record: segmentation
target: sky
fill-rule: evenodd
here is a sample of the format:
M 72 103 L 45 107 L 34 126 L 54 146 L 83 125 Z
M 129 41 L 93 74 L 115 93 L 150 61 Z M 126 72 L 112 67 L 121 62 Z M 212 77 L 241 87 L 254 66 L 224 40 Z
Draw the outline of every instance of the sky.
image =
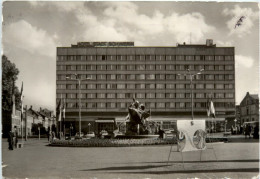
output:
M 89 41 L 134 41 L 136 46 L 176 46 L 177 43 L 205 44 L 206 39 L 213 39 L 214 43 L 219 47 L 235 47 L 236 98 L 236 104 L 239 104 L 247 92 L 254 94 L 259 94 L 259 8 L 256 2 L 156 2 L 103 2 L 93 1 L 85 2 L 81 1 L 77 2 L 63 2 L 59 1 L 53 2 L 27 1 L 5 1 L 3 4 L 2 45 L 3 49 L 2 53 L 6 55 L 11 62 L 15 63 L 20 72 L 16 85 L 20 88 L 23 80 L 24 104 L 37 109 L 40 107 L 55 110 L 56 96 L 56 47 L 68 47 L 78 42 Z M 241 26 L 234 28 L 237 21 L 242 16 L 246 16 Z

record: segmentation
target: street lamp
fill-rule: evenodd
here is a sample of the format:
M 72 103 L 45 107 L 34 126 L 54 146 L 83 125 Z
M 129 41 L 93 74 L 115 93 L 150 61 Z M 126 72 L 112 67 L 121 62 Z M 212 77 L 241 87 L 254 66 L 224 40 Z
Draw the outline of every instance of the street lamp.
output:
M 204 72 L 204 69 L 202 69 L 198 72 L 194 74 L 191 74 L 190 69 L 187 69 L 188 74 L 176 74 L 179 76 L 183 75 L 184 76 L 188 76 L 186 75 L 190 76 L 190 82 L 191 96 L 191 106 L 192 120 L 194 119 L 193 108 L 193 91 L 192 84 L 193 80 L 192 82 L 194 76 L 196 75 L 200 75 L 203 70 Z
M 81 136 L 81 81 L 87 80 L 91 80 L 91 78 L 80 79 L 80 78 L 79 74 L 75 74 L 77 73 L 73 74 L 71 75 L 73 75 L 77 78 L 74 79 L 70 77 L 66 77 L 66 79 L 75 80 L 79 81 L 78 82 L 79 90 L 79 136 Z

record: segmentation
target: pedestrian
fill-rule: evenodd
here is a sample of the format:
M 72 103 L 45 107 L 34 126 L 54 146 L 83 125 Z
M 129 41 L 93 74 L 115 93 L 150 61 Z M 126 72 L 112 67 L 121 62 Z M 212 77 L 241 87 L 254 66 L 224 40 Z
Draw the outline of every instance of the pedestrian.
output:
M 259 137 L 259 127 L 256 123 L 256 126 L 254 128 L 253 138 L 256 139 L 260 138 Z
M 14 136 L 12 131 L 11 130 L 8 134 L 8 138 L 9 150 L 13 150 L 13 145 L 14 143 L 13 138 Z
M 15 125 L 14 138 L 14 144 L 15 148 L 17 148 L 18 140 L 18 134 L 16 126 Z
M 245 127 L 245 139 L 248 135 L 250 139 L 251 128 L 250 125 L 247 124 Z

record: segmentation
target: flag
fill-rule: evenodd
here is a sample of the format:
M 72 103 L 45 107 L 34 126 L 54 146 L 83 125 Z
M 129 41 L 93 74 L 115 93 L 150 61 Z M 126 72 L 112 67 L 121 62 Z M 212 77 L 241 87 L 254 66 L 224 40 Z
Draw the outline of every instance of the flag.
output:
M 23 91 L 23 81 L 22 83 L 20 95 L 21 99 L 21 114 L 23 114 L 23 93 L 22 95 Z
M 61 121 L 61 99 L 60 99 L 56 109 L 57 113 L 58 115 L 59 113 L 58 121 Z
M 206 108 L 207 112 L 207 116 L 209 117 L 210 115 L 210 104 L 211 104 L 209 99 L 208 97 L 206 105 L 207 109 Z
M 63 110 L 63 118 L 65 121 L 65 108 L 66 106 L 65 99 L 64 97 Z
M 215 119 L 215 110 L 214 105 L 212 100 L 211 99 L 210 108 L 210 113 Z

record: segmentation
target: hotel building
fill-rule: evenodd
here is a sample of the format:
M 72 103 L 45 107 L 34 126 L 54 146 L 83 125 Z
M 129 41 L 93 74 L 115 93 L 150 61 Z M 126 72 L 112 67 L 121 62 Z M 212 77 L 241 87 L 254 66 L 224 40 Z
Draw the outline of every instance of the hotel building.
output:
M 200 75 L 194 75 L 192 82 L 194 119 L 208 119 L 206 109 L 207 98 L 212 98 L 215 108 L 217 121 L 232 120 L 235 118 L 235 86 L 234 47 L 216 47 L 212 40 L 207 40 L 205 44 L 178 44 L 175 46 L 160 46 L 144 47 L 134 46 L 134 42 L 80 42 L 70 47 L 57 47 L 57 64 L 56 95 L 57 105 L 60 100 L 65 101 L 66 109 L 65 127 L 69 128 L 71 124 L 77 132 L 79 125 L 79 116 L 81 113 L 82 130 L 85 134 L 88 130 L 98 132 L 105 129 L 110 132 L 116 129 L 116 124 L 124 121 L 128 111 L 128 107 L 132 102 L 133 96 L 141 103 L 145 105 L 146 109 L 151 109 L 151 115 L 150 119 L 160 123 L 163 128 L 172 128 L 177 119 L 191 119 L 191 81 L 187 69 L 193 74 L 195 74 L 204 68 Z

